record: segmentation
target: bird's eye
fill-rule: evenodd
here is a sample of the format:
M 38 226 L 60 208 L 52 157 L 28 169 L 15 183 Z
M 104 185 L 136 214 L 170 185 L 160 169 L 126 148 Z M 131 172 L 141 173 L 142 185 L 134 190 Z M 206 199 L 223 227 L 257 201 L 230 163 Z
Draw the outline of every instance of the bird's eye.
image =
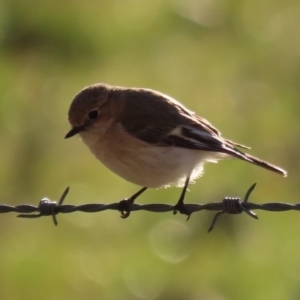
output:
M 99 113 L 98 112 L 97 110 L 92 110 L 91 112 L 90 110 L 88 117 L 89 115 L 89 119 L 96 119 L 97 118 Z

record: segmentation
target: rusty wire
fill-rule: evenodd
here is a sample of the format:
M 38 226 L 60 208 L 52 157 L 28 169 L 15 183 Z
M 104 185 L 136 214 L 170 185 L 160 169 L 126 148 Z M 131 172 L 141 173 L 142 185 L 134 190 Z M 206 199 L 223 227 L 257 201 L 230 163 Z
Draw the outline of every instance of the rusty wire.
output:
M 23 218 L 38 218 L 44 216 L 51 216 L 55 225 L 58 224 L 56 216 L 57 214 L 68 213 L 72 213 L 77 211 L 89 213 L 93 213 L 108 210 L 116 210 L 121 212 L 121 217 L 128 216 L 130 212 L 142 210 L 152 212 L 174 212 L 174 205 L 164 204 L 138 204 L 127 201 L 126 212 L 124 212 L 124 200 L 118 203 L 104 204 L 98 204 L 96 203 L 80 205 L 74 205 L 62 204 L 69 191 L 69 186 L 63 193 L 59 201 L 57 202 L 44 198 L 40 201 L 38 206 L 28 205 L 28 204 L 13 206 L 2 204 L 0 204 L 0 213 L 16 212 L 19 213 L 18 217 Z M 185 212 L 180 212 L 185 214 L 188 212 L 188 218 L 193 213 L 204 210 L 217 212 L 208 230 L 209 233 L 214 227 L 220 215 L 227 213 L 228 214 L 239 214 L 244 212 L 254 219 L 258 219 L 257 215 L 251 210 L 262 210 L 274 212 L 279 212 L 293 210 L 300 210 L 300 204 L 276 203 L 271 203 L 259 204 L 248 202 L 249 197 L 257 184 L 253 184 L 248 190 L 243 200 L 237 197 L 225 197 L 221 202 L 217 202 L 204 204 L 185 204 Z

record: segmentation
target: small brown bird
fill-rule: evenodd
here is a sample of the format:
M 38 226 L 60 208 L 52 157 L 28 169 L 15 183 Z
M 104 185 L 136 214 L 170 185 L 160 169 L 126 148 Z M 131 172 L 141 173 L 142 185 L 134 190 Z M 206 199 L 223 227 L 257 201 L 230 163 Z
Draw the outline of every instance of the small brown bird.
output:
M 204 162 L 216 162 L 220 159 L 234 157 L 248 162 L 272 171 L 286 177 L 287 173 L 283 169 L 241 151 L 237 148 L 250 148 L 221 137 L 219 131 L 203 118 L 198 116 L 170 97 L 154 90 L 139 88 L 126 88 L 102 84 L 94 84 L 83 89 L 75 96 L 69 110 L 69 120 L 72 128 L 64 138 L 69 138 L 78 133 L 94 155 L 108 168 L 123 178 L 135 184 L 143 186 L 141 190 L 130 198 L 131 202 L 148 188 L 168 187 L 173 185 L 183 187 L 182 193 L 173 210 L 187 213 L 184 207 L 184 199 L 188 184 L 202 175 Z

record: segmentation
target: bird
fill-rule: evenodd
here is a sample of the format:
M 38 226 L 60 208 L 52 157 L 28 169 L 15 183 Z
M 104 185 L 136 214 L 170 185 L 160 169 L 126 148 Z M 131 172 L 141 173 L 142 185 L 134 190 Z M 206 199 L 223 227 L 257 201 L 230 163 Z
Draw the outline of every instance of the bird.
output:
M 140 195 L 149 188 L 157 188 L 173 186 L 181 187 L 182 189 L 179 199 L 174 207 L 174 213 L 179 212 L 190 215 L 185 206 L 184 199 L 189 183 L 193 182 L 203 174 L 205 162 L 216 162 L 221 159 L 230 158 L 237 158 L 287 177 L 287 172 L 279 167 L 239 150 L 251 148 L 222 137 L 220 131 L 213 126 L 210 122 L 191 111 L 178 101 L 163 93 L 147 88 L 130 88 L 111 85 L 104 83 L 96 83 L 83 88 L 73 99 L 68 112 L 68 117 L 71 128 L 64 138 L 69 138 L 77 134 L 95 156 L 110 170 L 129 182 L 141 186 L 141 189 L 127 200 L 132 203 Z

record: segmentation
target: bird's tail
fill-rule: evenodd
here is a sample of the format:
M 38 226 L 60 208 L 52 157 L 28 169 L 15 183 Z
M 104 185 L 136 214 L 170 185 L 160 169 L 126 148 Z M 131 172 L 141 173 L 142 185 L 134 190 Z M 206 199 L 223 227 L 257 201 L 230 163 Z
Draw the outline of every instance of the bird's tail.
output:
M 253 164 L 269 170 L 281 175 L 284 177 L 287 177 L 287 172 L 279 167 L 255 157 L 246 153 L 244 153 L 235 148 L 234 150 L 235 150 L 233 154 L 231 151 L 231 155 L 232 155 L 240 159 L 244 160 Z

